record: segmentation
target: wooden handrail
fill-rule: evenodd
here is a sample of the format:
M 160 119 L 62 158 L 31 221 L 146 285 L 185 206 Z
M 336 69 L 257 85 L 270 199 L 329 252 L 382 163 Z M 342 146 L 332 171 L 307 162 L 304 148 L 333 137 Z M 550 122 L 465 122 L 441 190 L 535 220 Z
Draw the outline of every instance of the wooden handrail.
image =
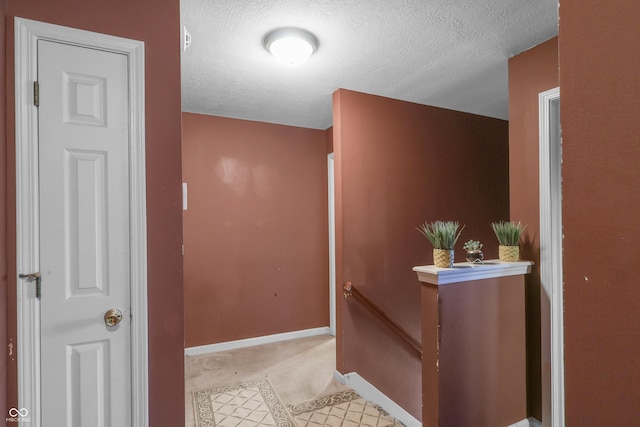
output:
M 399 336 L 420 355 L 422 355 L 422 345 L 409 334 L 397 323 L 386 315 L 386 313 L 361 292 L 353 286 L 351 282 L 348 282 L 344 285 L 343 290 L 345 300 L 352 296 L 354 297 L 374 314 L 394 332 Z

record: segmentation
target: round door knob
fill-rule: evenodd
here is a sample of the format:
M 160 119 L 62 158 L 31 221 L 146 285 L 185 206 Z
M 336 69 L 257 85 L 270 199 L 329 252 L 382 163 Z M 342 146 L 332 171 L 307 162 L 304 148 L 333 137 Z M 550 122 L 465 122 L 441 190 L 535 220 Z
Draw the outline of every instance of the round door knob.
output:
M 109 327 L 113 327 L 120 323 L 123 317 L 122 313 L 119 309 L 113 308 L 106 312 L 104 316 L 104 320 L 105 324 Z

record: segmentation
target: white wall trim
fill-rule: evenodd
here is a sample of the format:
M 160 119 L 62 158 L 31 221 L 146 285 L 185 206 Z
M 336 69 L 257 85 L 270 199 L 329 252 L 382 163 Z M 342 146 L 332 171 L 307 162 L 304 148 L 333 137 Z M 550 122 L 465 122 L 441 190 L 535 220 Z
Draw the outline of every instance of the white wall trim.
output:
M 543 290 L 550 298 L 550 320 L 551 334 L 550 338 L 551 360 L 551 408 L 543 409 L 543 420 L 546 424 L 545 413 L 550 412 L 551 419 L 549 425 L 553 427 L 563 427 L 565 422 L 564 405 L 564 374 L 563 299 L 562 232 L 561 153 L 561 141 L 559 117 L 560 99 L 560 88 L 555 88 L 539 94 L 539 134 L 540 190 L 540 277 Z
M 408 427 L 421 427 L 422 423 L 414 417 L 408 412 L 392 400 L 361 376 L 355 372 L 344 374 L 344 375 L 335 370 L 334 376 L 337 381 L 352 388 L 360 396 L 368 401 L 376 403 L 392 416 Z
M 334 153 L 330 153 L 327 158 L 328 184 L 328 216 L 329 220 L 328 224 L 329 234 L 329 273 L 330 323 L 330 332 L 332 336 L 336 336 L 336 258 L 335 235 L 335 184 L 334 161 Z
M 542 427 L 542 423 L 541 422 L 534 418 L 527 418 L 529 419 L 524 419 L 516 423 L 509 426 L 507 427 Z
M 267 344 L 321 335 L 330 335 L 330 327 L 316 328 L 277 334 L 219 343 L 185 348 L 184 352 L 186 356 L 194 356 L 204 354 L 213 353 Z
M 39 39 L 59 41 L 69 44 L 102 49 L 126 55 L 129 59 L 130 151 L 131 267 L 131 308 L 136 321 L 131 324 L 132 380 L 132 393 L 133 427 L 148 427 L 148 341 L 147 308 L 147 266 L 145 148 L 145 99 L 144 42 L 137 41 L 15 17 L 15 70 L 16 182 L 16 263 L 17 273 L 39 271 L 38 186 L 38 132 L 37 110 L 33 105 L 33 82 L 37 80 L 37 43 Z M 18 387 L 18 407 L 29 409 L 33 427 L 41 427 L 40 410 L 40 348 L 39 340 L 40 332 L 39 303 L 30 287 L 22 286 L 22 280 L 14 276 L 17 295 Z

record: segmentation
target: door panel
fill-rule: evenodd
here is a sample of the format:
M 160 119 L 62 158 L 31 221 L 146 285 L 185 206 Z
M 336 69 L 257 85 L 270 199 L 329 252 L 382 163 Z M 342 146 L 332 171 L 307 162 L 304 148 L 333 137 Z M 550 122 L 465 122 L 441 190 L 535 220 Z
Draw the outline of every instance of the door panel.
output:
M 128 83 L 128 59 L 125 55 L 48 41 L 38 40 L 38 78 L 40 90 L 39 123 L 40 245 L 40 267 L 42 276 L 41 331 L 42 426 L 131 426 L 130 282 Z M 107 327 L 102 316 L 113 307 L 123 312 L 122 322 L 113 327 Z

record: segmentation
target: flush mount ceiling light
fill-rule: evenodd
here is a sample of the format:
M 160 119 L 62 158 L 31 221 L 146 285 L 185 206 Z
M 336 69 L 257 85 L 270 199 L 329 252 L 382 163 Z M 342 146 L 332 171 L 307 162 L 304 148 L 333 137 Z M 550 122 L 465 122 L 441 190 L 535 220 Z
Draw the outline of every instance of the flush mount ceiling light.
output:
M 264 46 L 276 59 L 289 65 L 295 65 L 302 62 L 312 55 L 318 46 L 318 40 L 313 34 L 305 30 L 297 28 L 281 28 L 269 32 L 264 38 Z

